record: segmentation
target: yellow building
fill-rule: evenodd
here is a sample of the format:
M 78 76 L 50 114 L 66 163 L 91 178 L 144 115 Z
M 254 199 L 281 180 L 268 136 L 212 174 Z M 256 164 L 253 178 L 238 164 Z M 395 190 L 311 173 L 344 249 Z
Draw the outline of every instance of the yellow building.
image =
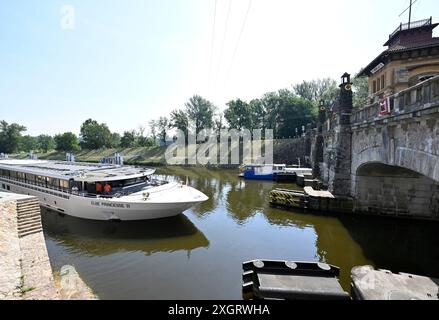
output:
M 383 45 L 389 47 L 363 69 L 359 76 L 369 76 L 369 103 L 373 103 L 383 98 L 399 92 L 420 82 L 439 74 L 439 38 L 433 36 L 433 29 L 439 25 L 438 23 L 433 24 L 431 19 L 422 20 L 405 24 L 401 24 L 389 37 L 388 41 Z

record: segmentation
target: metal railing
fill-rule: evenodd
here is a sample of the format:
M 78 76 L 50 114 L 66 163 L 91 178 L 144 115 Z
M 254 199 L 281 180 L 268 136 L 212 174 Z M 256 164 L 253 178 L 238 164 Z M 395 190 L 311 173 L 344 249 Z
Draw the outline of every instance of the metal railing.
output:
M 0 177 L 0 181 L 6 183 L 12 184 L 18 186 L 30 189 L 52 195 L 67 199 L 69 199 L 72 192 L 68 190 L 63 189 L 51 188 L 45 187 L 35 183 L 25 182 L 19 179 L 8 177 L 9 178 L 1 176 Z
M 389 97 L 390 109 L 388 113 L 380 116 L 380 101 L 366 106 L 358 110 L 354 110 L 351 115 L 351 124 L 357 124 L 366 123 L 404 114 L 420 111 L 439 104 L 439 75 L 429 79 L 397 93 Z
M 148 183 L 138 187 L 133 186 L 129 191 L 116 188 L 111 193 L 107 194 L 97 194 L 81 191 L 73 191 L 70 189 L 57 188 L 53 186 L 39 184 L 33 181 L 20 179 L 11 177 L 0 176 L 0 182 L 3 182 L 26 188 L 64 198 L 69 199 L 69 195 L 74 195 L 87 198 L 98 198 L 107 199 L 118 198 L 132 194 L 143 190 L 147 187 L 151 188 L 163 185 L 167 183 L 166 181 L 162 181 L 153 179 Z
M 411 29 L 417 28 L 425 26 L 428 26 L 432 24 L 432 17 L 428 18 L 430 19 L 426 19 L 412 22 L 408 23 L 401 23 L 399 27 L 391 34 L 389 35 L 389 39 L 390 39 L 398 33 L 398 32 Z

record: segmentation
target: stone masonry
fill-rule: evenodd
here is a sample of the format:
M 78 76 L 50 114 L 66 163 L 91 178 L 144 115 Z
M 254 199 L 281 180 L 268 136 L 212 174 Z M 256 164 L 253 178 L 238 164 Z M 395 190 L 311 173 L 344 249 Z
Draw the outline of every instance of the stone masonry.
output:
M 69 267 L 70 272 L 61 275 L 60 285 L 56 285 L 53 275 L 48 255 L 41 223 L 41 214 L 38 199 L 33 197 L 7 193 L 0 193 L 0 300 L 15 300 L 19 299 L 30 300 L 75 299 L 95 299 L 94 295 L 79 277 L 73 267 Z
M 320 122 L 312 137 L 311 159 L 315 175 L 319 177 L 332 193 L 340 197 L 349 197 L 353 199 L 355 212 L 434 219 L 439 219 L 439 75 L 389 97 L 390 109 L 383 113 L 378 102 L 358 110 L 352 110 L 352 95 L 350 82 L 341 84 L 339 102 L 326 112 L 325 121 L 320 131 Z M 323 147 L 323 158 L 319 151 Z

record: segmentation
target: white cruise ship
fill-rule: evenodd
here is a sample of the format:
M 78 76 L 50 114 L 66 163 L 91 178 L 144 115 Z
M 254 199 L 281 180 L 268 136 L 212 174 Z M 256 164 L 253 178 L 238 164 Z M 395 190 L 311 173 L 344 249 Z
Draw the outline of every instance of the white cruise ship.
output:
M 96 220 L 142 220 L 168 217 L 178 215 L 196 204 L 208 200 L 207 196 L 201 192 L 183 183 L 160 181 L 153 179 L 154 169 L 110 164 L 98 164 L 56 161 L 34 160 L 19 160 L 5 159 L 0 161 L 0 190 L 15 193 L 37 196 L 40 200 L 41 205 L 55 211 L 74 217 Z

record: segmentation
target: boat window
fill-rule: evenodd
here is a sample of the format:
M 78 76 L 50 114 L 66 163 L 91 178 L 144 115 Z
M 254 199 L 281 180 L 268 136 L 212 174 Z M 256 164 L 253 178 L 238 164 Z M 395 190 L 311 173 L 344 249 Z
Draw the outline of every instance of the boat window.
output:
M 111 187 L 114 188 L 122 188 L 131 186 L 146 182 L 147 180 L 148 182 L 148 178 L 146 175 L 145 177 L 141 177 L 132 179 L 115 181 L 110 182 Z
M 86 183 L 86 186 L 85 186 L 88 193 L 91 194 L 96 194 L 96 184 L 94 183 Z
M 60 180 L 55 178 L 52 178 L 51 185 L 53 187 L 59 189 L 60 187 Z
M 36 178 L 36 183 L 37 185 L 45 187 L 46 185 L 46 178 L 42 176 L 37 175 Z
M 28 183 L 35 184 L 35 175 L 31 174 L 26 174 L 26 180 Z
M 78 181 L 76 181 L 74 186 L 77 186 L 75 187 L 79 190 L 77 191 L 82 191 L 83 190 L 82 186 L 82 182 Z
M 17 172 L 17 180 L 22 181 L 24 182 L 25 180 L 25 174 L 21 172 Z
M 69 189 L 69 181 L 65 180 L 60 180 L 60 185 L 61 189 L 67 189 L 65 190 Z

